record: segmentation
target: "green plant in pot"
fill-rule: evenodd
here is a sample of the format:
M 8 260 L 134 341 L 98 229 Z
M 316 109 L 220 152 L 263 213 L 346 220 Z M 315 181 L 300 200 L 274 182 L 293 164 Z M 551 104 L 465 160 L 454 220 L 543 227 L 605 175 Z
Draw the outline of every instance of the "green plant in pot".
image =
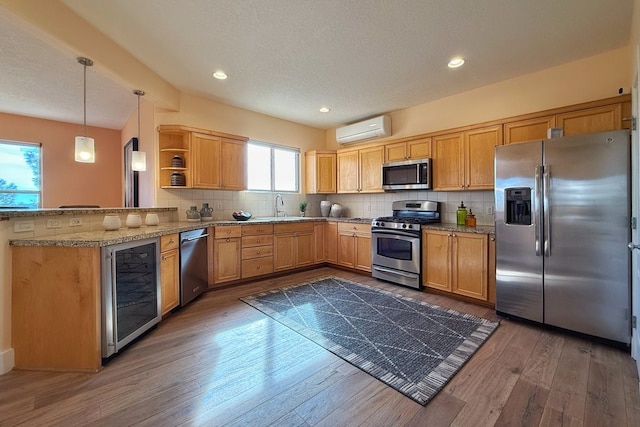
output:
M 301 201 L 299 205 L 300 216 L 304 217 L 307 207 L 307 202 L 305 201 Z

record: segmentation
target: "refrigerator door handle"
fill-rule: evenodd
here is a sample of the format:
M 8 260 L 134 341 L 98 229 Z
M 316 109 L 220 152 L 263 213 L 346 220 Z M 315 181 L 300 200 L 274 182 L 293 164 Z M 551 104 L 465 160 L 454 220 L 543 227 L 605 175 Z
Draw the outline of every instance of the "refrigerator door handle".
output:
M 540 210 L 542 199 L 542 179 L 541 175 L 543 166 L 537 164 L 535 168 L 534 191 L 534 199 L 533 216 L 535 240 L 535 250 L 536 256 L 541 256 L 541 242 L 543 238 L 542 234 L 541 219 L 541 214 Z
M 551 256 L 550 249 L 550 238 L 551 234 L 550 225 L 550 209 L 549 192 L 550 184 L 551 166 L 547 165 L 543 167 L 543 236 L 544 256 L 547 257 Z

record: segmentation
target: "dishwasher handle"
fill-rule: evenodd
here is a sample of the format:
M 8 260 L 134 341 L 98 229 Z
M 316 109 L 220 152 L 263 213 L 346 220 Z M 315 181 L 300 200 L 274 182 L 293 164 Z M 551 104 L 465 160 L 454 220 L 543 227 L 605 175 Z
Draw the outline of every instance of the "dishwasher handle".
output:
M 209 235 L 210 234 L 206 233 L 195 237 L 187 238 L 181 240 L 181 243 L 197 240 L 209 236 Z

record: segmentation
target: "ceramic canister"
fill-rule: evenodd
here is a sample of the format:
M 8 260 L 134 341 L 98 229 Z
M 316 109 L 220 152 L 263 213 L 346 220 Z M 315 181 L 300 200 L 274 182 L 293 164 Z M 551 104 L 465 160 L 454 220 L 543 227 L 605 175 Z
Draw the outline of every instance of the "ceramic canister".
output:
M 106 214 L 103 221 L 103 226 L 105 230 L 110 231 L 118 230 L 119 229 L 121 225 L 121 221 L 119 215 L 115 214 Z
M 139 213 L 129 213 L 126 219 L 126 223 L 127 227 L 132 228 L 137 228 L 141 226 L 142 222 L 141 217 Z
M 155 226 L 159 224 L 159 217 L 157 213 L 154 213 L 150 212 L 146 214 L 145 219 L 145 224 L 149 226 Z

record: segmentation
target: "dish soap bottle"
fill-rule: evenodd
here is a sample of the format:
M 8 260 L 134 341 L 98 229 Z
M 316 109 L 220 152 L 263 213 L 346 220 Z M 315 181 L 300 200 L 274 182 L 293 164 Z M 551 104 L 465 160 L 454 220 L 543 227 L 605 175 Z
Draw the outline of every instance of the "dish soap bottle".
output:
M 462 226 L 466 225 L 465 224 L 465 219 L 467 215 L 467 210 L 465 206 L 463 201 L 461 201 L 461 205 L 458 208 L 456 212 L 457 218 L 457 225 Z
M 474 216 L 471 209 L 469 209 L 469 213 L 466 215 L 465 219 L 465 223 L 466 227 L 476 227 L 476 221 L 475 214 Z

